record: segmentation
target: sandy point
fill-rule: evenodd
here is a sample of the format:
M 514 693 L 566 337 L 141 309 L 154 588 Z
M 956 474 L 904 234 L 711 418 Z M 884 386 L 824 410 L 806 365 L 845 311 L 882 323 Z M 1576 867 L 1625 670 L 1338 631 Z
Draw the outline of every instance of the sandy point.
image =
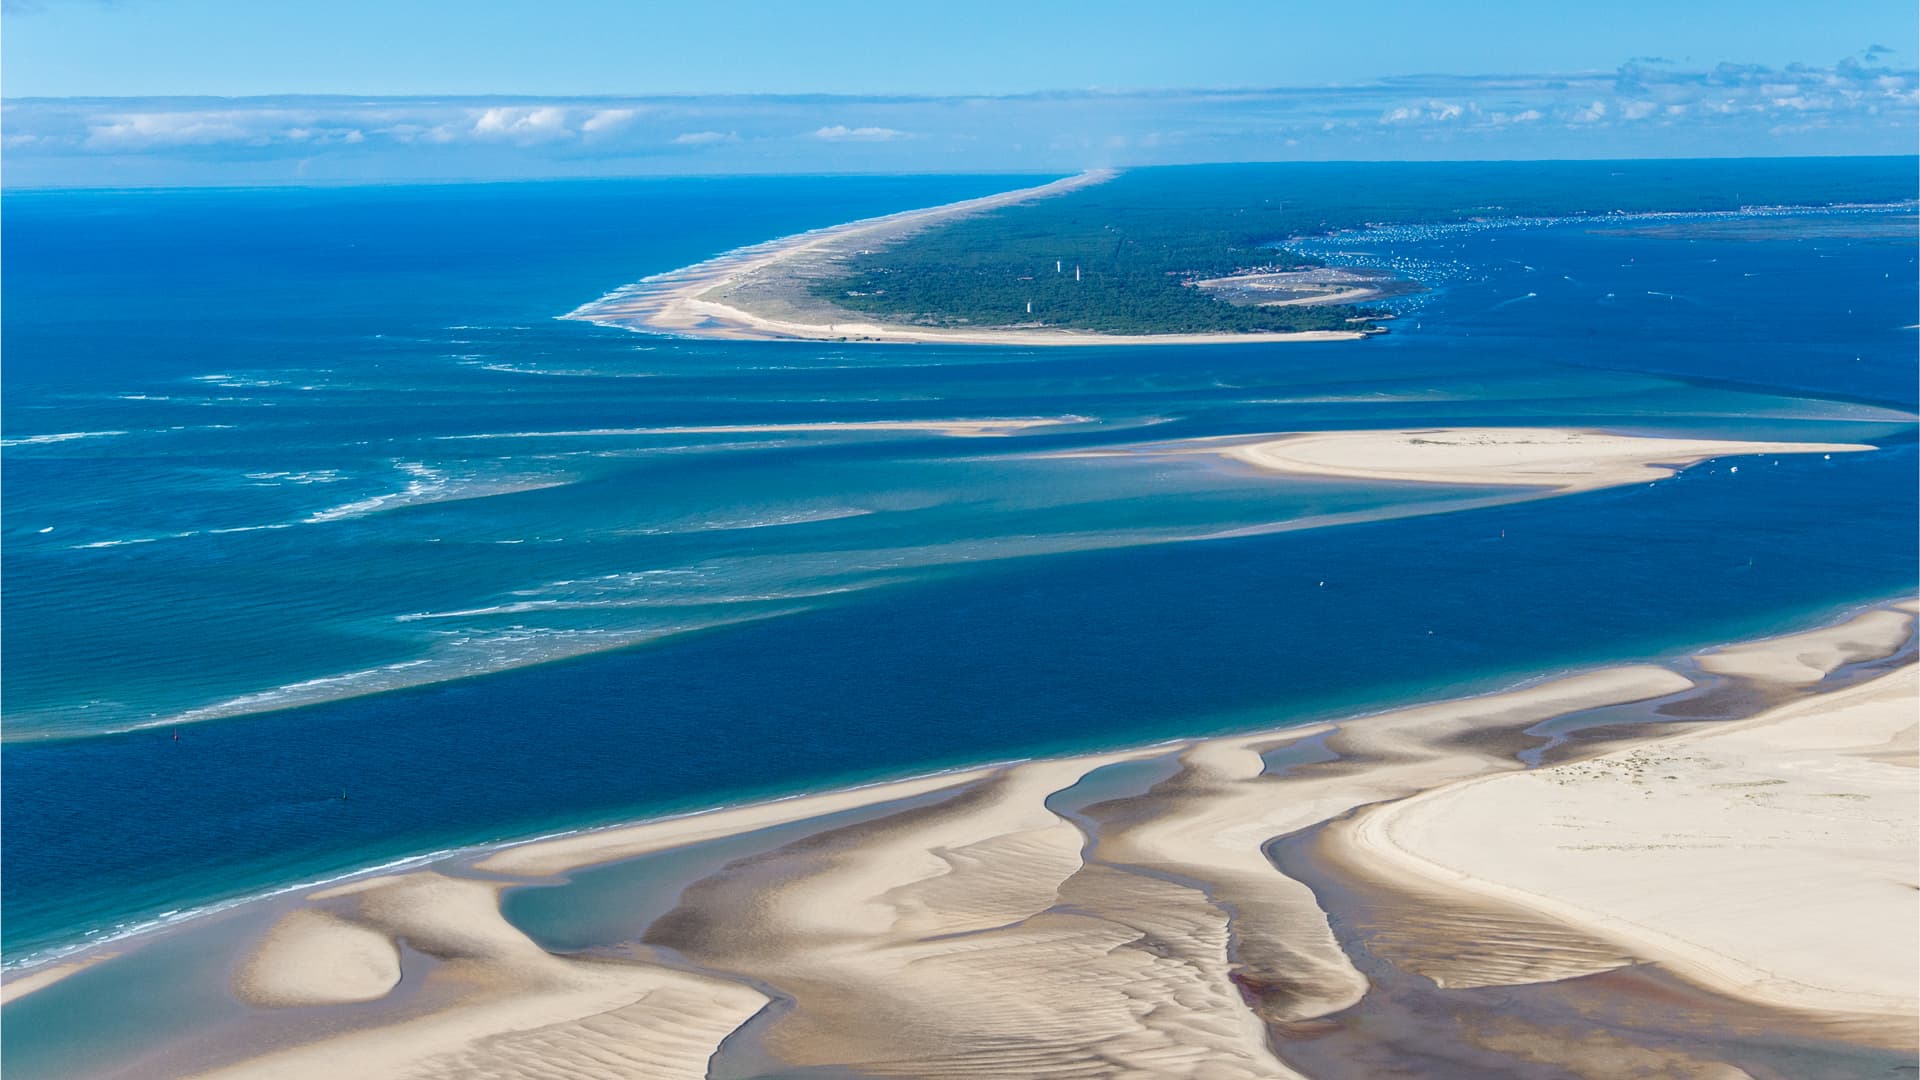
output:
M 810 284 L 835 272 L 847 256 L 897 242 L 926 229 L 999 208 L 1065 194 L 1112 178 L 1112 170 L 1093 170 L 1046 184 L 929 208 L 876 217 L 793 235 L 730 251 L 690 266 L 646 278 L 577 308 L 563 317 L 619 328 L 680 336 L 746 340 L 793 340 L 1037 347 L 1066 346 L 1233 344 L 1355 340 L 1368 335 L 1360 331 L 1326 330 L 1297 332 L 1113 334 L 1037 326 L 941 328 L 880 321 L 841 308 L 812 293 Z

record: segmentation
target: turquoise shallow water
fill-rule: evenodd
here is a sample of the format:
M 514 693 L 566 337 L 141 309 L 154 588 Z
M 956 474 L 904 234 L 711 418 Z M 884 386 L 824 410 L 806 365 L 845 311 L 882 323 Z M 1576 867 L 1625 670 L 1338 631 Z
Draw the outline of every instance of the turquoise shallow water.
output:
M 1572 224 L 1338 237 L 1346 253 L 1431 267 L 1441 288 L 1410 301 L 1390 336 L 1354 344 L 1053 351 L 673 341 L 552 319 L 624 281 L 782 232 L 1019 185 L 1025 177 L 509 185 L 465 189 L 8 195 L 6 249 L 4 755 L 5 956 L 13 963 L 219 900 L 427 851 L 983 760 L 1142 741 L 1486 687 L 1569 666 L 1649 656 L 1805 623 L 1914 586 L 1913 246 L 1786 223 L 1756 235 L 1628 235 Z M 1585 424 L 1651 432 L 1875 442 L 1876 453 L 1706 466 L 1660 485 L 1489 509 L 1188 544 L 1163 541 L 1342 514 L 1434 511 L 1472 492 L 1282 480 L 1184 461 L 1048 455 L 1144 440 L 1332 426 Z M 660 429 L 874 420 L 1071 416 L 1074 423 L 1004 438 L 952 438 L 924 432 L 685 432 Z

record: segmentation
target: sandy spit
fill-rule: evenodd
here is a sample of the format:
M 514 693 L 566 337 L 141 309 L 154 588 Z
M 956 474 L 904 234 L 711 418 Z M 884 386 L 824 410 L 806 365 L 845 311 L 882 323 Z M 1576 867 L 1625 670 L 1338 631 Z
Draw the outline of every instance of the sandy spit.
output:
M 1211 333 L 1122 335 L 1032 327 L 942 329 L 881 322 L 837 307 L 808 293 L 808 283 L 833 269 L 847 255 L 900 240 L 924 229 L 993 209 L 1062 194 L 1112 178 L 1110 170 L 1094 170 L 1048 184 L 940 206 L 857 221 L 745 247 L 681 269 L 642 280 L 574 310 L 564 317 L 611 326 L 684 336 L 745 340 L 799 340 L 1025 346 L 1206 344 L 1352 340 L 1366 335 L 1347 331 L 1227 334 Z

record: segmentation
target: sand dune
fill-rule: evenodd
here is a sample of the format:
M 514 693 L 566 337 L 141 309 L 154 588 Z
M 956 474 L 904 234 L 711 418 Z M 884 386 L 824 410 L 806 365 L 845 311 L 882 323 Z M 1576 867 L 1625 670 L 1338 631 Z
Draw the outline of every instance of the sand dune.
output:
M 388 935 L 317 909 L 300 909 L 291 912 L 278 922 L 235 975 L 234 988 L 237 997 L 252 1004 L 267 1006 L 322 1005 L 374 1000 L 386 995 L 400 982 L 400 950 Z
M 823 793 L 581 833 L 502 848 L 475 864 L 479 869 L 507 875 L 546 876 L 719 837 L 733 835 L 879 803 L 954 788 L 990 775 L 992 770 L 980 769 L 932 775 L 858 788 Z
M 1497 751 L 1498 739 L 1564 713 L 1674 694 L 1690 687 L 1688 679 L 1661 667 L 1635 666 L 1567 678 L 1522 690 L 1348 721 L 1327 740 L 1328 748 L 1365 767 L 1307 769 L 1284 779 L 1269 778 L 1254 747 L 1267 740 L 1201 743 L 1183 757 L 1183 772 L 1120 811 L 1141 821 L 1104 832 L 1098 856 L 1208 883 L 1213 895 L 1239 913 L 1237 957 L 1243 982 L 1259 987 L 1266 1016 L 1293 1021 L 1327 1015 L 1352 1005 L 1366 992 L 1366 981 L 1343 953 L 1310 889 L 1277 874 L 1262 850 L 1268 840 L 1330 819 L 1367 803 L 1397 798 L 1488 771 L 1520 768 L 1518 761 Z M 1484 750 L 1467 741 L 1472 735 L 1492 743 Z
M 318 891 L 249 950 L 236 989 L 256 1003 L 302 1004 L 338 1019 L 306 1041 L 217 1070 L 215 1076 L 757 1076 L 798 1069 L 908 1077 L 1319 1077 L 1544 1070 L 1555 1075 L 1732 1076 L 1788 1038 L 1794 1069 L 1897 1061 L 1916 1046 L 1915 736 L 1920 679 L 1911 663 L 1837 689 L 1788 669 L 1907 655 L 1910 604 L 1740 653 L 1790 673 L 1747 698 L 1781 702 L 1746 720 L 1645 723 L 1695 687 L 1680 668 L 1640 664 L 1565 676 L 1523 688 L 1308 727 L 985 768 L 537 842 L 494 853 L 479 868 L 526 879 L 778 824 L 822 820 L 817 831 L 782 833 L 683 886 L 676 906 L 633 941 L 591 956 L 551 955 L 501 916 L 498 893 L 512 882 L 419 870 Z M 1090 801 L 1066 796 L 1115 768 L 1140 777 Z M 1553 721 L 1553 764 L 1529 769 L 1515 755 L 1543 745 L 1542 722 Z M 824 818 L 855 807 L 883 808 L 876 817 Z M 407 993 L 389 993 L 396 954 Z
M 432 957 L 439 963 L 425 973 L 421 995 L 433 1003 L 424 1014 L 255 1058 L 205 1075 L 223 1078 L 334 1078 L 346 1073 L 370 1076 L 461 1077 L 480 1075 L 662 1078 L 700 1076 L 718 1043 L 766 1003 L 764 995 L 746 986 L 654 965 L 598 963 L 550 955 L 505 921 L 498 911 L 498 885 L 421 872 L 355 883 L 315 894 L 314 900 L 352 900 L 352 923 Z M 312 970 L 337 968 L 360 950 L 361 942 L 331 933 L 304 943 L 297 954 L 270 940 L 249 962 L 256 975 L 312 999 L 329 984 Z M 288 968 L 269 976 L 269 965 Z
M 755 975 L 792 996 L 796 1007 L 760 1032 L 759 1041 L 775 1058 L 794 1065 L 847 1066 L 878 1076 L 1086 1075 L 1134 1070 L 1146 1075 L 1288 1076 L 1266 1047 L 1263 1029 L 1238 1002 L 1225 951 L 1229 918 L 1198 889 L 1084 864 L 1082 833 L 1045 807 L 1044 799 L 1113 759 L 1096 757 L 1020 765 L 934 806 L 829 834 L 741 865 L 693 887 L 648 936 L 705 965 Z
M 1920 1002 L 1915 980 L 1920 937 L 1915 858 L 1920 832 L 1913 763 L 1920 682 L 1911 666 L 1875 681 L 1779 708 L 1738 724 L 1694 732 L 1573 763 L 1447 787 L 1372 810 L 1347 836 L 1358 857 L 1464 891 L 1514 903 L 1726 992 L 1795 1009 L 1888 1016 L 1895 1045 L 1910 1045 Z

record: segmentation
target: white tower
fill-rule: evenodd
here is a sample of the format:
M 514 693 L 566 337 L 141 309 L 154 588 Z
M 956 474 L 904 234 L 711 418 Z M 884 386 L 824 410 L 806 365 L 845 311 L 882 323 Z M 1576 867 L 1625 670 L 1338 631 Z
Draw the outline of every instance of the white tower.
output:
M 1030 315 L 1032 312 L 1032 304 L 1031 300 L 1026 302 L 1026 313 Z
M 1063 272 L 1063 264 L 1062 260 L 1056 260 L 1056 273 L 1058 274 Z
M 1081 282 L 1081 269 L 1079 265 L 1076 265 L 1075 278 L 1076 282 Z

